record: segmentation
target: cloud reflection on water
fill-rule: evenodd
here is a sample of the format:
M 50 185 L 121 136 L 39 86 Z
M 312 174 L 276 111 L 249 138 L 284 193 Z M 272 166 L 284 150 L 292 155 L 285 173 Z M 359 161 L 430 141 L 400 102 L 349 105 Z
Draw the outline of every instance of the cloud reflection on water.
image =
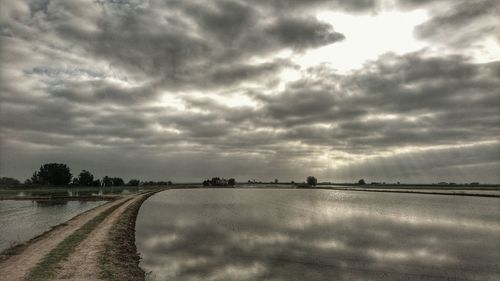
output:
M 143 257 L 142 265 L 150 275 L 150 280 L 421 280 L 499 280 L 500 243 L 498 238 L 500 209 L 497 198 L 477 198 L 404 194 L 381 194 L 311 190 L 188 190 L 163 192 L 154 196 L 143 205 L 137 223 L 137 246 Z

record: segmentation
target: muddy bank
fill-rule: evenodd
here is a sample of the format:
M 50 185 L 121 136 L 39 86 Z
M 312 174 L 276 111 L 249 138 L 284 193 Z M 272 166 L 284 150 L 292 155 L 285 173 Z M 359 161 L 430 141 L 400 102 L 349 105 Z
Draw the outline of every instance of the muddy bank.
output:
M 114 226 L 109 235 L 109 239 L 101 256 L 103 278 L 107 280 L 145 280 L 145 273 L 143 269 L 139 267 L 140 257 L 135 244 L 135 227 L 137 215 L 142 204 L 145 200 L 157 192 L 151 192 L 144 195 L 138 200 L 132 203 L 121 216 Z

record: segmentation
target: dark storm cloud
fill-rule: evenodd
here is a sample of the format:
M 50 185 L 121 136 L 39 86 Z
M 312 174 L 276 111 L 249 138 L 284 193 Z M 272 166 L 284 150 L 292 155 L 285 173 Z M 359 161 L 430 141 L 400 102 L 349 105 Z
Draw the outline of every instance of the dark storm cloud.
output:
M 85 7 L 66 2 L 49 5 L 46 10 L 39 10 L 41 21 L 49 21 L 54 30 L 48 30 L 75 44 L 80 48 L 98 58 L 106 60 L 113 65 L 124 68 L 132 78 L 158 77 L 164 85 L 172 87 L 182 87 L 193 83 L 197 84 L 202 80 L 209 81 L 214 75 L 218 76 L 217 62 L 222 62 L 230 68 L 233 63 L 236 67 L 243 64 L 240 60 L 259 55 L 266 55 L 273 51 L 289 48 L 300 50 L 330 44 L 343 39 L 343 35 L 334 31 L 332 27 L 313 18 L 284 18 L 269 22 L 258 20 L 266 14 L 245 3 L 234 1 L 217 1 L 210 3 L 195 1 L 186 1 L 164 4 L 160 2 L 152 1 L 147 9 L 141 5 L 118 5 L 104 2 L 98 7 Z
M 321 23 L 314 19 L 310 18 L 286 18 L 278 20 L 276 24 L 270 27 L 267 32 L 287 46 L 291 46 L 295 49 L 303 49 L 309 47 L 315 47 L 324 45 L 343 40 L 345 37 L 341 34 L 333 31 L 330 25 Z
M 232 85 L 239 82 L 244 81 L 260 79 L 264 77 L 273 76 L 284 66 L 291 64 L 284 61 L 277 61 L 275 62 L 265 63 L 254 65 L 243 64 L 218 67 L 214 68 L 212 72 L 208 74 L 208 78 L 205 78 L 207 84 L 216 86 L 225 85 Z
M 370 11 L 375 9 L 378 5 L 377 0 L 354 0 L 350 1 L 334 0 L 314 0 L 310 1 L 292 0 L 260 0 L 259 2 L 260 4 L 272 7 L 277 11 L 282 12 L 288 10 L 296 11 L 299 10 L 316 9 L 320 7 L 324 8 L 328 8 L 336 10 L 346 11 L 353 12 Z
M 84 83 L 80 82 L 76 83 L 66 83 L 53 89 L 47 89 L 47 92 L 50 93 L 52 98 L 57 99 L 65 99 L 70 102 L 81 103 L 89 103 L 93 104 L 108 103 L 127 105 L 139 104 L 145 101 L 148 101 L 158 95 L 156 91 L 149 87 L 133 87 L 129 88 L 110 83 L 99 81 L 87 81 Z
M 258 12 L 250 5 L 238 2 L 226 1 L 217 1 L 213 4 L 200 2 L 188 2 L 184 8 L 186 14 L 190 16 L 198 25 L 201 28 L 206 32 L 225 42 L 235 39 L 245 34 L 248 29 L 253 27 L 258 24 L 259 18 Z
M 314 85 L 308 81 L 297 81 L 291 87 L 275 97 L 266 99 L 265 111 L 269 123 L 279 127 L 287 128 L 289 138 L 327 146 L 339 143 L 348 143 L 347 150 L 364 146 L 364 153 L 376 148 L 381 150 L 402 145 L 416 145 L 447 144 L 478 140 L 493 140 L 500 132 L 500 118 L 497 113 L 500 102 L 499 88 L 500 82 L 496 75 L 497 63 L 487 64 L 476 64 L 468 62 L 466 58 L 458 56 L 425 58 L 418 52 L 400 57 L 387 55 L 356 73 L 348 76 L 326 75 L 318 79 Z M 317 69 L 317 73 L 324 73 L 323 69 Z M 310 126 L 315 124 L 332 126 Z

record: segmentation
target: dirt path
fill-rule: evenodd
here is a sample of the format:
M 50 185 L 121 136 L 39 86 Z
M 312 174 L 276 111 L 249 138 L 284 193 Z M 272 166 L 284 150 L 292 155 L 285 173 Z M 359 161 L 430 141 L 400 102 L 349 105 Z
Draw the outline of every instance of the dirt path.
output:
M 32 242 L 18 254 L 10 257 L 0 263 L 0 275 L 2 280 L 8 280 L 17 281 L 23 280 L 28 273 L 54 248 L 68 236 L 81 227 L 97 215 L 111 207 L 126 201 L 130 197 L 124 197 L 124 198 L 102 205 L 79 215 L 68 221 L 66 225 L 60 226 L 46 233 Z M 141 197 L 136 195 L 135 195 L 135 197 Z
M 122 205 L 105 219 L 74 251 L 66 261 L 61 264 L 61 269 L 55 279 L 56 280 L 98 280 L 102 279 L 102 276 L 100 264 L 100 255 L 104 248 L 107 241 L 109 232 L 119 219 L 125 210 L 133 203 L 141 199 L 142 196 L 136 196 L 136 197 Z

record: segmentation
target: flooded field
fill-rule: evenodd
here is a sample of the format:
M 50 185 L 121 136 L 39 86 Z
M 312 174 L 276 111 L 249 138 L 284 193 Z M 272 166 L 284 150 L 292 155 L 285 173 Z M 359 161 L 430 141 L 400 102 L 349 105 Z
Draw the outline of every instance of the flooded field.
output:
M 16 244 L 24 242 L 50 229 L 51 227 L 64 222 L 70 219 L 76 215 L 85 211 L 106 203 L 106 201 L 29 201 L 0 200 L 0 251 Z
M 323 190 L 263 189 L 193 189 L 189 190 L 172 190 L 159 193 L 147 200 L 141 208 L 137 222 L 136 244 L 143 259 L 140 264 L 149 274 L 147 280 L 500 280 L 500 220 L 500 199 L 493 198 Z

